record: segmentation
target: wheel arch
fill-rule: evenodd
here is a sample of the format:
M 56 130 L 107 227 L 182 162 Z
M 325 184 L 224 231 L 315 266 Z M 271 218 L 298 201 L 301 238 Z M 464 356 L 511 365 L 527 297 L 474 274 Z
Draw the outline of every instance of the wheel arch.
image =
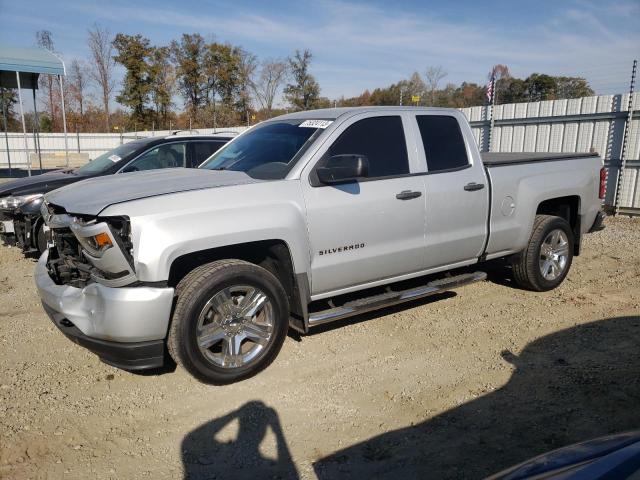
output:
M 180 281 L 193 269 L 206 263 L 224 259 L 239 259 L 260 266 L 276 276 L 285 290 L 289 301 L 290 317 L 290 327 L 306 334 L 307 307 L 309 300 L 309 285 L 306 273 L 296 273 L 292 252 L 286 241 L 279 239 L 270 239 L 223 246 L 186 253 L 174 259 L 170 266 L 167 284 L 171 287 L 176 287 Z
M 580 213 L 581 199 L 579 195 L 568 195 L 570 196 L 557 197 L 546 199 L 540 202 L 537 206 L 535 215 L 543 214 L 557 216 L 566 220 L 569 224 L 573 233 L 574 239 L 574 256 L 580 255 L 581 237 L 581 217 Z

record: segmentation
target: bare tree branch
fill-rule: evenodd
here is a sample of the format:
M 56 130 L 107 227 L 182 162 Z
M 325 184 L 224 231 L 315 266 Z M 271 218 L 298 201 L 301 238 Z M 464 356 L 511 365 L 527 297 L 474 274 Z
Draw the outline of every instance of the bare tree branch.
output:
M 287 63 L 283 60 L 268 59 L 262 62 L 260 71 L 257 77 L 253 82 L 252 87 L 255 93 L 256 97 L 262 108 L 266 110 L 268 115 L 270 115 L 273 107 L 273 102 L 286 78 L 287 70 Z
M 100 27 L 97 23 L 92 28 L 88 30 L 88 44 L 91 54 L 91 68 L 89 71 L 89 75 L 101 91 L 103 107 L 105 115 L 105 123 L 106 131 L 109 132 L 109 114 L 110 116 L 109 103 L 115 84 L 113 77 L 113 72 L 114 66 L 112 38 L 108 29 Z
M 430 105 L 435 105 L 435 100 L 436 92 L 438 88 L 440 81 L 447 76 L 447 72 L 440 66 L 431 66 L 428 67 L 425 75 L 427 87 L 430 99 Z
M 81 61 L 74 59 L 71 64 L 68 78 L 68 82 L 71 98 L 75 103 L 78 110 L 78 114 L 83 118 L 85 107 L 85 98 L 88 85 L 88 80 L 86 66 L 83 61 Z

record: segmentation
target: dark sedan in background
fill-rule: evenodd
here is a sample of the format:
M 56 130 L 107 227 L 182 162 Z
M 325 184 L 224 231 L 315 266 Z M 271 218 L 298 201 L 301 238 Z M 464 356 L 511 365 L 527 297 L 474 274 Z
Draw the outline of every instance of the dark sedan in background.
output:
M 0 239 L 6 244 L 16 244 L 26 253 L 41 253 L 46 247 L 45 226 L 39 211 L 44 194 L 63 186 L 93 177 L 144 170 L 181 167 L 194 168 L 199 165 L 233 137 L 226 135 L 174 135 L 164 137 L 151 137 L 132 141 L 121 145 L 99 156 L 82 167 L 74 170 L 61 170 L 19 179 L 0 184 Z

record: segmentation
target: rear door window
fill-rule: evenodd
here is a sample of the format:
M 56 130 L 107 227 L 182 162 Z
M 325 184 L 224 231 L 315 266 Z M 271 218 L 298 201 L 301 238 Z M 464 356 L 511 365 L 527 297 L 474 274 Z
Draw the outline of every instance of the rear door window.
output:
M 465 144 L 458 122 L 455 117 L 442 115 L 417 115 L 416 117 L 420 132 L 427 162 L 428 171 L 431 173 L 463 168 L 469 165 Z
M 350 154 L 365 155 L 369 162 L 369 176 L 374 178 L 409 174 L 409 163 L 401 116 L 381 116 L 360 120 L 349 126 L 330 147 L 325 158 L 337 155 Z
M 206 160 L 222 146 L 226 143 L 225 142 L 217 141 L 196 141 L 192 143 L 192 157 L 192 165 L 196 167 L 203 163 Z

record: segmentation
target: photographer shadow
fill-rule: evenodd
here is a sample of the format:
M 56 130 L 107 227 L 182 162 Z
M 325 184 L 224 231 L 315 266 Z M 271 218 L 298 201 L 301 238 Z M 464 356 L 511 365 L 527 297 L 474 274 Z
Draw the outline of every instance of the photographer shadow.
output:
M 204 424 L 187 434 L 182 442 L 181 448 L 185 479 L 241 479 L 274 478 L 286 480 L 299 478 L 284 436 L 277 412 L 260 401 L 251 401 L 234 411 Z M 264 456 L 260 451 L 260 446 L 270 429 L 275 438 L 277 458 L 273 459 Z M 219 441 L 216 437 L 224 429 L 237 419 L 238 425 L 238 433 L 234 441 Z
M 553 333 L 529 343 L 518 356 L 503 350 L 502 359 L 512 364 L 515 369 L 509 381 L 502 387 L 418 424 L 385 433 L 336 452 L 313 463 L 319 480 L 338 478 L 371 478 L 384 479 L 411 478 L 482 478 L 545 452 L 564 446 L 606 435 L 640 428 L 640 315 L 602 320 Z

